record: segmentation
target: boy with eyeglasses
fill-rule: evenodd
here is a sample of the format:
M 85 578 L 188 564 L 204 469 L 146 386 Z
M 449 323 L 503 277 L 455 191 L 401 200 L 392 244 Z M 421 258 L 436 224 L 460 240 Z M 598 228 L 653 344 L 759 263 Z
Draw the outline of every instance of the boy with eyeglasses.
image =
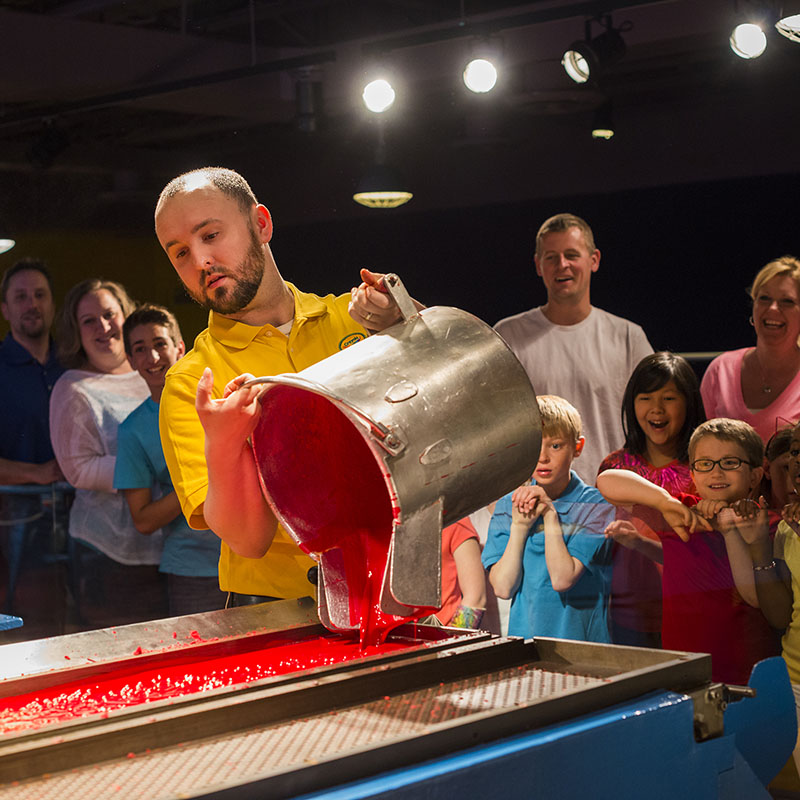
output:
M 752 666 L 761 659 L 779 654 L 778 638 L 759 609 L 751 557 L 736 525 L 744 524 L 756 502 L 751 496 L 763 476 L 763 442 L 754 429 L 740 420 L 717 418 L 703 423 L 694 432 L 689 443 L 690 464 L 697 494 L 673 496 L 635 473 L 611 469 L 598 475 L 597 487 L 607 500 L 617 506 L 645 505 L 658 510 L 672 529 L 658 532 L 658 541 L 648 540 L 628 530 L 619 543 L 638 550 L 663 563 L 663 590 L 662 645 L 667 649 L 712 653 L 712 679 L 729 683 L 747 684 Z

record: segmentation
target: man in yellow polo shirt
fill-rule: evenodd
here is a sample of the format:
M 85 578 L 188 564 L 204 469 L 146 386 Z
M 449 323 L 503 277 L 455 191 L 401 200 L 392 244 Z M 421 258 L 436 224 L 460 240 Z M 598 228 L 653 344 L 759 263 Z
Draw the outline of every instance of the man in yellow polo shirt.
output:
M 155 212 L 156 235 L 191 297 L 210 310 L 208 328 L 197 337 L 193 349 L 170 369 L 160 403 L 160 429 L 165 458 L 184 513 L 193 529 L 211 528 L 223 540 L 219 567 L 220 589 L 230 592 L 229 604 L 238 605 L 266 598 L 296 598 L 314 593 L 308 574 L 314 562 L 301 551 L 279 524 L 263 497 L 252 452 L 247 441 L 262 411 L 257 397 L 262 387 L 241 387 L 249 377 L 299 371 L 366 337 L 368 330 L 379 331 L 400 320 L 400 312 L 389 296 L 377 287 L 382 276 L 362 269 L 362 283 L 345 295 L 320 297 L 302 292 L 281 277 L 271 252 L 272 221 L 268 210 L 258 202 L 244 178 L 230 169 L 208 167 L 176 177 L 162 191 Z

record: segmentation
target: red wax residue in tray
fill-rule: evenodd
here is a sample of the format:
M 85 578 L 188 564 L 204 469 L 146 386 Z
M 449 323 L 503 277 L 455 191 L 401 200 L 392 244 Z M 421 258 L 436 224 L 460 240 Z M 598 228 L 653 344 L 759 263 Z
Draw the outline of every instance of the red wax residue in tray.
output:
M 163 664 L 142 669 L 130 664 L 86 680 L 76 681 L 26 694 L 0 699 L 0 733 L 6 734 L 33 730 L 51 723 L 71 720 L 92 715 L 106 716 L 114 710 L 235 685 L 306 669 L 346 662 L 374 654 L 384 654 L 414 646 L 414 642 L 389 642 L 376 647 L 363 647 L 357 639 L 334 635 L 289 639 L 287 634 L 285 638 L 271 639 L 270 645 L 246 652 L 202 658 L 195 650 L 176 657 L 174 653 L 165 659 Z
M 363 647 L 378 645 L 396 626 L 430 613 L 433 609 L 404 606 L 405 615 L 388 614 L 381 609 L 380 601 L 397 507 L 390 493 L 389 482 L 383 467 L 356 427 L 333 402 L 315 393 L 287 386 L 275 386 L 262 399 L 263 412 L 251 439 L 263 485 L 302 549 L 309 553 L 328 554 L 343 572 L 346 580 L 328 583 L 328 595 L 346 597 L 351 625 L 359 628 Z

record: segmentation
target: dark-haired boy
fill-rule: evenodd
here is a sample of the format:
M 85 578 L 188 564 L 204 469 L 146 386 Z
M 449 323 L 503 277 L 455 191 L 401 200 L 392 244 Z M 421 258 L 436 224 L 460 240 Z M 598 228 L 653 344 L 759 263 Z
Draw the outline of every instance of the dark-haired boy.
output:
M 181 512 L 180 505 L 171 483 L 160 440 L 158 420 L 160 399 L 167 370 L 183 355 L 185 348 L 176 319 L 165 307 L 144 304 L 132 312 L 123 326 L 125 348 L 132 364 L 148 384 L 152 394 L 124 420 L 119 427 L 114 486 L 124 494 L 137 530 L 146 536 L 163 527 L 165 536 L 159 571 L 167 574 L 170 615 L 175 616 L 224 608 L 225 594 L 219 590 L 218 575 L 220 541 L 211 531 L 190 529 Z

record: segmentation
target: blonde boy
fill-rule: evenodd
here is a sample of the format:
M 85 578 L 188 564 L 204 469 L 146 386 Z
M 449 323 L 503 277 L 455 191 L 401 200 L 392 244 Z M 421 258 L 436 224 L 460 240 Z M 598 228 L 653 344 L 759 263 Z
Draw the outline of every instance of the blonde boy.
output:
M 607 470 L 598 476 L 597 485 L 604 497 L 616 505 L 644 505 L 659 510 L 673 530 L 658 531 L 659 542 L 639 538 L 633 529 L 626 531 L 619 541 L 626 546 L 638 548 L 663 562 L 662 590 L 663 594 L 662 643 L 668 649 L 711 653 L 713 679 L 733 683 L 747 683 L 753 665 L 762 658 L 777 655 L 777 639 L 759 609 L 749 551 L 736 526 L 742 524 L 754 502 L 751 497 L 763 475 L 763 442 L 754 429 L 743 421 L 717 417 L 702 424 L 694 432 L 689 443 L 690 468 L 698 494 L 673 497 L 662 488 L 633 473 L 623 470 Z
M 609 643 L 607 615 L 610 580 L 610 541 L 604 537 L 604 530 L 614 517 L 614 511 L 596 489 L 583 483 L 571 467 L 573 460 L 581 454 L 584 444 L 579 413 L 569 402 L 557 396 L 543 395 L 538 398 L 543 434 L 540 456 L 530 485 L 522 486 L 499 500 L 492 518 L 482 559 L 497 597 L 512 599 L 509 615 L 509 634 L 527 637 L 544 636 Z

